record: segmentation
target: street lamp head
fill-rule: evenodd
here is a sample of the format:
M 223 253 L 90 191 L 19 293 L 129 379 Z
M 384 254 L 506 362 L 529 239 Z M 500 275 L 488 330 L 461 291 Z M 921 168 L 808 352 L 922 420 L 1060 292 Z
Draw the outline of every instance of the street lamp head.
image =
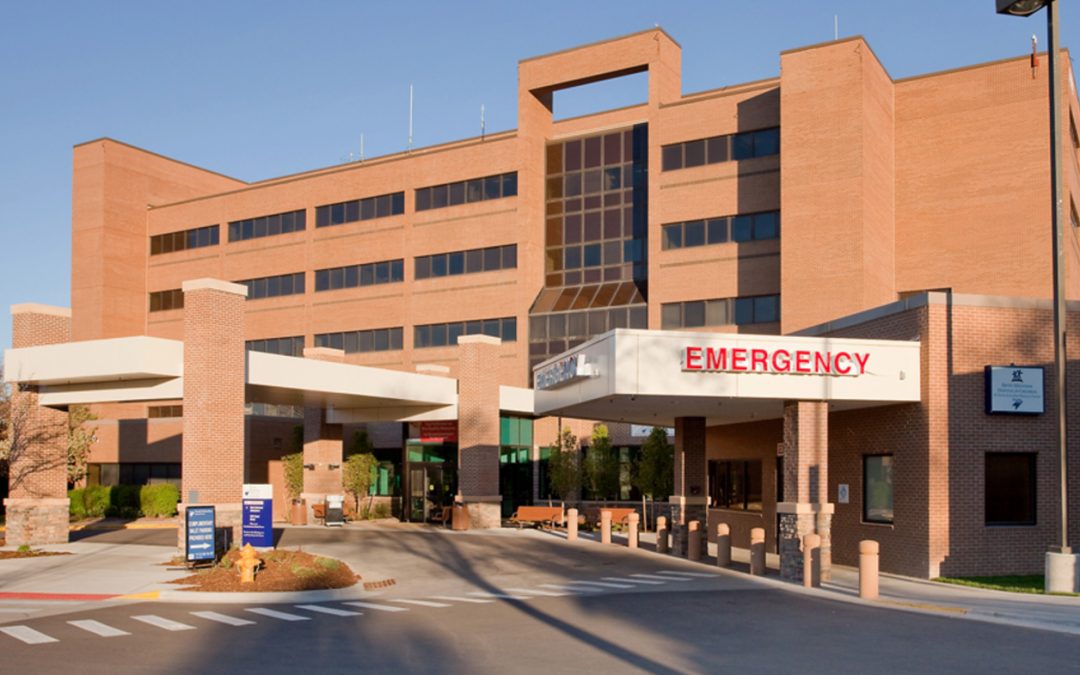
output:
M 996 0 L 997 13 L 1002 14 L 1026 17 L 1036 12 L 1047 4 L 1054 0 Z

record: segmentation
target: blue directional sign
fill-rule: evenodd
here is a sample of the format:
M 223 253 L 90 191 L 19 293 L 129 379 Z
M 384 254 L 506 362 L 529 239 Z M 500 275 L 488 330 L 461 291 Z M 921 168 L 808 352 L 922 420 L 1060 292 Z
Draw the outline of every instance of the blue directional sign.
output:
M 250 544 L 255 547 L 273 547 L 272 516 L 272 486 L 268 484 L 243 484 L 241 545 Z
M 188 562 L 214 561 L 216 556 L 215 543 L 215 506 L 187 506 L 186 511 L 186 558 Z

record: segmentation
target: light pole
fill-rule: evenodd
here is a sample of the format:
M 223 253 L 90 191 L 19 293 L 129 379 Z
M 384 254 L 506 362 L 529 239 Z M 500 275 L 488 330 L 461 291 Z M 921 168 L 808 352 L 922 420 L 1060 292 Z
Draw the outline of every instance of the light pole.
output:
M 1054 0 L 996 0 L 997 13 L 1016 16 L 1029 16 L 1046 6 L 1047 12 L 1047 25 L 1049 66 L 1050 150 L 1051 173 L 1053 272 L 1053 318 L 1055 342 L 1055 403 L 1057 411 L 1057 436 L 1060 465 L 1061 543 L 1059 547 L 1051 547 L 1046 558 L 1045 591 L 1050 592 L 1076 592 L 1076 561 L 1068 544 L 1066 388 L 1066 339 L 1065 335 L 1066 315 L 1064 246 L 1061 189 L 1061 162 L 1057 139 L 1060 123 L 1057 99 L 1058 41 L 1058 2 Z

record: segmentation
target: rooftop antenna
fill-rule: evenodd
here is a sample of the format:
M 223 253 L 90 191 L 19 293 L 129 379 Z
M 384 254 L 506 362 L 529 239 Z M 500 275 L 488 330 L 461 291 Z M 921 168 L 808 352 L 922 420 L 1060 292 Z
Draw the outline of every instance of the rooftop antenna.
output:
M 1031 62 L 1030 60 L 1032 79 L 1036 79 L 1039 62 L 1037 54 L 1037 37 L 1034 33 L 1031 39 L 1032 47 Z
M 360 135 L 360 154 L 359 161 L 362 162 L 365 160 L 364 151 L 364 135 L 362 132 Z
M 834 40 L 838 40 L 838 15 L 834 13 Z
M 484 140 L 485 136 L 485 108 L 484 104 L 481 104 L 480 109 L 480 120 L 481 140 Z
M 409 108 L 408 131 L 408 145 L 407 150 L 411 153 L 413 142 L 413 100 L 414 102 L 413 84 L 410 83 L 409 88 Z

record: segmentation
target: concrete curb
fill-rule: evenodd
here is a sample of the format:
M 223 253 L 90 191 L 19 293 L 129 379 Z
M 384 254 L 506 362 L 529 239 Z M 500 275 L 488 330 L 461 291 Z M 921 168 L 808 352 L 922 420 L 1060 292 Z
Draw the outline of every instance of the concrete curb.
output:
M 362 581 L 355 586 L 339 589 L 284 592 L 212 592 L 168 590 L 136 595 L 141 596 L 157 595 L 154 597 L 121 596 L 116 599 L 125 599 L 152 600 L 164 602 L 192 604 L 204 603 L 219 604 L 256 604 L 261 603 L 270 604 L 336 602 L 355 600 L 370 599 L 382 595 L 382 591 L 367 591 L 362 588 Z
M 177 529 L 180 526 L 176 523 L 140 523 L 136 522 L 115 524 L 94 522 L 95 523 L 76 523 L 69 525 L 69 531 L 115 531 L 128 529 L 139 530 Z M 6 532 L 6 525 L 0 525 L 0 533 Z

